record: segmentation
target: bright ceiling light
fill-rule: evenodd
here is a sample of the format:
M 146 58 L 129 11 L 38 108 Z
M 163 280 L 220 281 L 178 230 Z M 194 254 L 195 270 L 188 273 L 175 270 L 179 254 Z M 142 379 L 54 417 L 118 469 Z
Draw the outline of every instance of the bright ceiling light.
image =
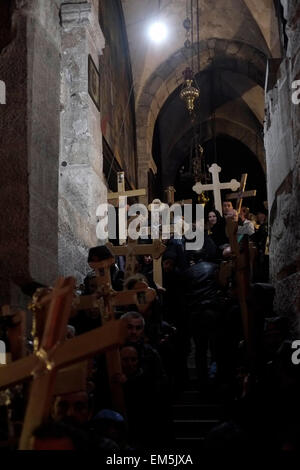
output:
M 152 41 L 159 43 L 165 39 L 167 35 L 167 29 L 164 23 L 158 22 L 156 22 L 152 24 L 149 29 L 149 35 Z

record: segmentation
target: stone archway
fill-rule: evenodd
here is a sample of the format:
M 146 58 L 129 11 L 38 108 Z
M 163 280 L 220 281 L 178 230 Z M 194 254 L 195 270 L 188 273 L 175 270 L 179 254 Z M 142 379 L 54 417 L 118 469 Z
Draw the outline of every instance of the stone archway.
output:
M 187 65 L 186 49 L 180 49 L 173 54 L 169 59 L 158 67 L 148 80 L 144 87 L 137 104 L 137 140 L 138 174 L 139 185 L 142 186 L 146 185 L 146 176 L 152 156 L 152 141 L 155 123 L 160 111 L 167 99 L 182 82 L 182 78 L 181 74 Z M 262 87 L 264 86 L 265 73 L 266 67 L 266 55 L 256 48 L 247 44 L 234 40 L 223 40 L 212 38 L 201 42 L 199 46 L 201 53 L 201 71 L 213 65 L 223 70 L 229 70 L 240 74 L 251 79 L 255 83 Z

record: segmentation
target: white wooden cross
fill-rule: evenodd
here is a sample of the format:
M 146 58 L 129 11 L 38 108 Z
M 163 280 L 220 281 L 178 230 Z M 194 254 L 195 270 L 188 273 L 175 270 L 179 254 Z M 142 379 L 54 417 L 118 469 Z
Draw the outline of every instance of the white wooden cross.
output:
M 226 198 L 227 200 L 231 200 L 235 199 L 237 200 L 236 205 L 236 209 L 239 214 L 242 206 L 243 198 L 251 197 L 255 197 L 256 195 L 256 190 L 245 191 L 246 184 L 247 180 L 247 174 L 243 174 L 241 180 L 240 187 L 238 192 L 229 194 Z
M 226 189 L 230 189 L 235 192 L 240 186 L 240 182 L 233 178 L 230 182 L 226 183 L 221 183 L 219 179 L 219 173 L 223 170 L 215 163 L 209 168 L 209 172 L 212 173 L 212 184 L 202 184 L 201 182 L 197 182 L 192 189 L 198 194 L 200 194 L 204 191 L 214 191 L 214 199 L 215 207 L 222 215 L 222 209 L 221 190 Z

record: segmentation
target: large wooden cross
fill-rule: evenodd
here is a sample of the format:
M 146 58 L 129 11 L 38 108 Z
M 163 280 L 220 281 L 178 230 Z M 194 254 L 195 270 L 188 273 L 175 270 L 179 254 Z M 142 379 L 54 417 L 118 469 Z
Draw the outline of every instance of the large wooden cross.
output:
M 223 213 L 222 209 L 221 190 L 227 189 L 231 189 L 232 191 L 236 191 L 240 187 L 240 183 L 234 179 L 227 183 L 221 183 L 219 179 L 219 174 L 222 169 L 215 162 L 209 169 L 209 171 L 212 175 L 212 184 L 202 184 L 201 182 L 197 182 L 192 188 L 198 195 L 205 191 L 213 191 L 214 195 L 214 201 L 215 207 L 221 214 Z
M 228 200 L 232 200 L 236 199 L 236 209 L 239 214 L 242 206 L 243 198 L 253 197 L 256 196 L 256 190 L 245 191 L 247 179 L 248 174 L 243 174 L 241 178 L 240 188 L 239 188 L 238 192 L 232 193 L 227 195 L 226 198 Z
M 97 306 L 99 307 L 99 298 L 103 301 L 100 307 L 102 310 L 102 318 L 104 322 L 114 319 L 114 307 L 134 304 L 137 305 L 143 304 L 153 301 L 156 295 L 154 289 L 144 287 L 136 290 L 115 291 L 112 289 L 110 273 L 110 268 L 115 261 L 114 256 L 108 247 L 107 245 L 90 249 L 89 256 L 89 264 L 91 268 L 95 270 L 97 281 L 97 291 L 94 295 L 88 296 L 82 296 L 76 301 L 80 303 L 80 308 L 89 308 Z M 122 247 L 113 247 L 117 249 L 123 249 L 123 245 Z
M 109 192 L 107 196 L 107 199 L 111 201 L 118 200 L 120 196 L 121 198 L 129 197 L 146 196 L 146 190 L 144 189 L 140 189 L 130 190 L 126 191 L 125 186 L 125 173 L 122 171 L 117 173 L 117 179 L 118 191 L 116 192 Z
M 254 351 L 253 342 L 254 341 L 252 327 L 252 313 L 248 303 L 250 287 L 250 270 L 249 247 L 248 238 L 243 236 L 242 246 L 238 243 L 237 236 L 238 222 L 233 220 L 233 218 L 229 217 L 226 220 L 226 231 L 229 238 L 235 273 L 236 286 L 239 303 L 241 311 L 244 335 L 247 349 L 247 354 L 250 367 L 253 366 Z
M 115 246 L 110 243 L 106 244 L 106 245 L 113 254 L 115 256 L 126 256 L 125 278 L 124 276 L 125 281 L 129 277 L 135 273 L 135 257 L 142 255 L 151 255 L 153 259 L 153 279 L 156 284 L 161 285 L 162 281 L 162 278 L 160 274 L 161 270 L 155 268 L 158 261 L 160 266 L 160 258 L 165 251 L 166 247 L 160 240 L 155 240 L 150 244 L 138 244 L 136 240 L 128 239 L 127 245 Z
M 175 193 L 176 191 L 174 187 L 174 186 L 169 185 L 164 191 L 166 195 L 167 202 L 170 206 L 174 204 L 180 204 L 181 206 L 185 204 L 192 204 L 192 199 L 176 201 L 175 203 Z
M 75 284 L 75 278 L 59 278 L 55 285 L 51 297 L 43 335 L 37 352 L 0 368 L 0 390 L 31 378 L 32 382 L 19 447 L 20 451 L 30 449 L 30 438 L 34 429 L 40 425 L 49 416 L 57 371 L 60 369 L 119 346 L 124 341 L 126 334 L 125 324 L 122 320 L 110 322 L 104 326 L 64 342 L 65 334 L 73 300 Z
M 123 213 L 125 222 L 120 222 L 121 226 L 120 225 L 119 230 L 125 237 L 126 231 L 126 226 L 123 225 L 126 224 L 127 217 L 126 213 L 127 197 L 133 197 L 146 196 L 146 189 L 140 189 L 130 190 L 126 191 L 125 186 L 125 173 L 122 171 L 117 173 L 117 178 L 118 192 L 109 192 L 107 196 L 108 201 L 112 201 L 115 206 L 118 206 L 120 211 L 126 211 Z M 119 236 L 119 243 L 124 244 L 126 241 L 126 239 Z M 121 217 L 121 221 L 123 220 Z
M 155 290 L 147 287 L 143 286 L 135 290 L 115 291 L 112 288 L 110 270 L 115 261 L 113 254 L 106 246 L 101 246 L 90 249 L 88 262 L 90 266 L 96 272 L 97 286 L 96 294 L 78 297 L 76 301 L 76 308 L 81 309 L 98 308 L 101 312 L 103 324 L 115 321 L 115 316 L 114 307 L 121 306 L 136 304 L 137 306 L 151 303 L 155 299 L 156 295 Z M 123 392 L 121 384 L 113 380 L 114 376 L 121 374 L 120 354 L 117 348 L 106 352 L 106 360 L 112 398 L 112 402 L 115 409 L 125 415 L 125 406 Z

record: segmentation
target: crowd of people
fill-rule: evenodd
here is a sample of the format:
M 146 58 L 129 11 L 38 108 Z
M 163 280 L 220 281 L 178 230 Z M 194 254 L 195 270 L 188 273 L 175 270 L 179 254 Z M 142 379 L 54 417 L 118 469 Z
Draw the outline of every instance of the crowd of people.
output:
M 122 373 L 111 379 L 122 385 L 126 407 L 126 416 L 114 411 L 111 399 L 108 375 L 104 356 L 95 357 L 89 364 L 86 387 L 55 395 L 49 421 L 35 430 L 33 437 L 33 449 L 94 449 L 103 453 L 173 448 L 174 442 L 171 412 L 172 400 L 183 392 L 190 381 L 188 359 L 194 357 L 200 401 L 219 400 L 227 410 L 225 423 L 209 433 L 206 440 L 206 449 L 216 449 L 254 446 L 280 450 L 294 450 L 298 446 L 296 428 L 299 423 L 299 415 L 293 411 L 300 383 L 298 371 L 288 359 L 291 348 L 286 320 L 273 317 L 273 287 L 268 282 L 267 215 L 264 210 L 254 216 L 243 206 L 239 217 L 228 200 L 222 204 L 224 217 L 214 209 L 206 210 L 204 244 L 200 251 L 185 250 L 185 239 L 171 238 L 162 257 L 163 285 L 156 285 L 153 276 L 153 261 L 150 255 L 138 256 L 139 268 L 135 275 L 123 282 L 123 260 L 117 259 L 110 271 L 114 290 L 133 289 L 140 281 L 156 290 L 156 299 L 143 310 L 134 305 L 117 309 L 115 317 L 127 320 L 127 339 L 120 349 Z M 231 259 L 231 250 L 226 230 L 226 217 L 238 220 L 238 242 L 247 236 L 254 248 L 249 302 L 253 323 L 252 353 L 251 360 L 245 338 L 233 271 L 229 272 L 226 282 L 220 282 L 220 267 Z M 69 321 L 68 337 L 82 334 L 102 325 L 101 313 L 98 308 L 78 311 Z M 91 271 L 84 280 L 81 295 L 91 294 L 97 291 L 96 275 Z

